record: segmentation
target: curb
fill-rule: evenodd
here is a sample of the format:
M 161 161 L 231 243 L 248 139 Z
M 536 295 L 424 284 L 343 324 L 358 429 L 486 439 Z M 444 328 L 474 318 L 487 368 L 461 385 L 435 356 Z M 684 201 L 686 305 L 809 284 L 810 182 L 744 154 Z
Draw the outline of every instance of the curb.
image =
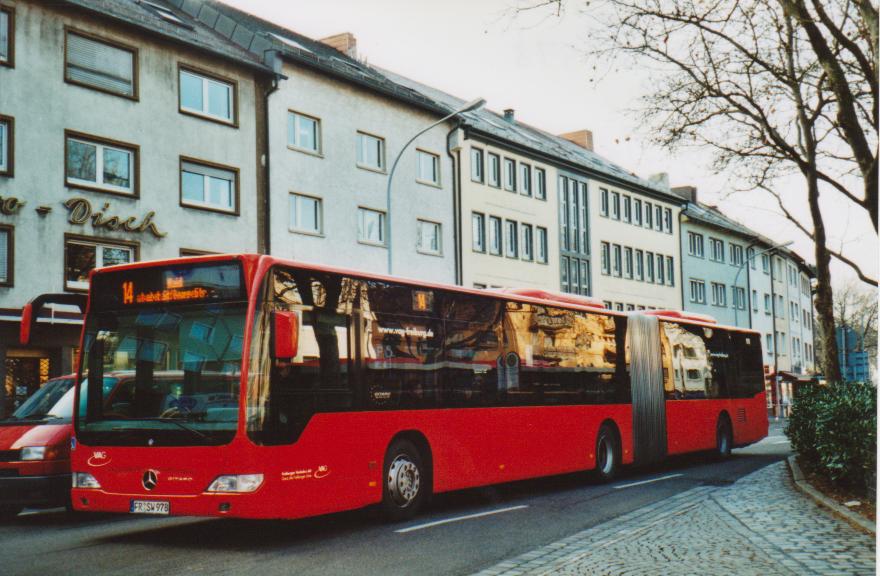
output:
M 795 460 L 795 456 L 789 456 L 786 460 L 791 471 L 793 480 L 797 488 L 812 499 L 819 505 L 829 510 L 834 515 L 850 524 L 856 528 L 871 535 L 876 537 L 876 525 L 875 523 L 853 512 L 824 495 L 811 486 L 805 479 L 801 470 Z

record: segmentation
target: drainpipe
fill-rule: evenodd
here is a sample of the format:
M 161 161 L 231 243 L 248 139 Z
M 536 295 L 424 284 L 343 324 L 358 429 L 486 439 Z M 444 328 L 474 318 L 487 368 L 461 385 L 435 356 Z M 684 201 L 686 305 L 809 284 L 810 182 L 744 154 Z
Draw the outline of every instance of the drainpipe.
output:
M 447 153 L 451 160 L 453 165 L 452 183 L 453 185 L 453 216 L 454 252 L 455 285 L 462 285 L 463 280 L 462 251 L 462 242 L 461 187 L 460 147 L 454 151 L 451 149 L 451 142 L 453 134 L 462 128 L 462 122 L 459 118 L 456 123 L 447 134 Z
M 281 79 L 287 79 L 281 73 L 282 61 L 276 49 L 264 50 L 264 59 L 274 70 L 268 89 L 262 93 L 262 114 L 257 114 L 258 166 L 262 166 L 262 186 L 258 181 L 258 204 L 262 210 L 262 229 L 260 230 L 260 215 L 257 216 L 258 226 L 258 252 L 264 254 L 271 254 L 271 219 L 270 142 L 270 120 L 269 104 L 271 95 L 278 90 Z M 259 145 L 262 137 L 262 146 Z

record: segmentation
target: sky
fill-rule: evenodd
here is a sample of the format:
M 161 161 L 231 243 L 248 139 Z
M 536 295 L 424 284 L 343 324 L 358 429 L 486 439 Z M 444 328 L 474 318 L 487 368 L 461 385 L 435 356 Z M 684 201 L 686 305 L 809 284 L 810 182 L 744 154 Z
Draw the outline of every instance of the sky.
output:
M 761 192 L 734 192 L 735 184 L 712 171 L 709 152 L 698 149 L 680 151 L 673 155 L 652 145 L 638 118 L 639 97 L 651 90 L 653 72 L 645 67 L 597 72 L 585 54 L 593 44 L 588 19 L 592 16 L 579 8 L 569 9 L 560 17 L 546 10 L 517 14 L 517 0 L 222 0 L 227 3 L 315 39 L 349 31 L 357 38 L 358 58 L 468 100 L 482 96 L 491 110 L 515 109 L 517 119 L 555 134 L 588 128 L 593 132 L 595 152 L 643 177 L 666 171 L 673 186 L 697 185 L 700 202 L 718 206 L 723 212 L 779 243 L 794 241 L 791 247 L 809 262 L 814 262 L 812 243 L 782 217 L 773 199 Z M 846 255 L 861 264 L 864 272 L 877 279 L 879 272 L 877 237 L 866 215 L 829 196 L 822 205 L 832 247 L 843 247 Z M 802 191 L 804 185 L 799 177 L 779 181 L 779 189 L 805 222 L 810 222 Z M 848 267 L 833 260 L 831 273 L 837 286 L 856 277 Z

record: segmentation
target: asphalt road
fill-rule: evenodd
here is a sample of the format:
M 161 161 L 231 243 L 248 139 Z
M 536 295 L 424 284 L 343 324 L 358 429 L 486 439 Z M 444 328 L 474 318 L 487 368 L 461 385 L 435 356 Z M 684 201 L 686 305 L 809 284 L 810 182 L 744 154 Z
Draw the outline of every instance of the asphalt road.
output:
M 62 511 L 26 511 L 15 519 L 0 523 L 0 574 L 90 574 L 253 574 L 344 575 L 365 574 L 469 574 L 699 485 L 725 485 L 789 454 L 789 446 L 779 426 L 771 423 L 770 436 L 760 443 L 734 452 L 731 458 L 719 464 L 703 456 L 679 457 L 654 468 L 626 470 L 618 480 L 608 485 L 598 485 L 586 474 L 574 474 L 437 496 L 427 511 L 411 522 L 386 525 L 368 510 L 296 521 L 248 521 L 229 519 L 150 518 L 66 513 Z

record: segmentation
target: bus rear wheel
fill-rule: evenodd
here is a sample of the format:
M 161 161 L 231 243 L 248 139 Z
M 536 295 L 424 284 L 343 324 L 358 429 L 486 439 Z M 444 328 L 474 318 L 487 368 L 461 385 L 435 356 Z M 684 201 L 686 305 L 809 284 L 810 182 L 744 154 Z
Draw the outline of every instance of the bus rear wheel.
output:
M 409 519 L 415 516 L 425 501 L 427 489 L 429 485 L 427 473 L 424 467 L 422 456 L 412 442 L 405 439 L 398 439 L 391 444 L 385 456 L 382 508 L 385 517 L 391 521 L 401 521 Z
M 597 438 L 596 449 L 596 466 L 595 470 L 597 478 L 603 483 L 612 481 L 618 474 L 620 467 L 620 448 L 617 435 L 611 426 L 607 424 L 603 424 L 600 428 Z
M 716 457 L 723 460 L 730 456 L 733 442 L 732 433 L 730 422 L 726 414 L 720 414 L 716 427 Z

